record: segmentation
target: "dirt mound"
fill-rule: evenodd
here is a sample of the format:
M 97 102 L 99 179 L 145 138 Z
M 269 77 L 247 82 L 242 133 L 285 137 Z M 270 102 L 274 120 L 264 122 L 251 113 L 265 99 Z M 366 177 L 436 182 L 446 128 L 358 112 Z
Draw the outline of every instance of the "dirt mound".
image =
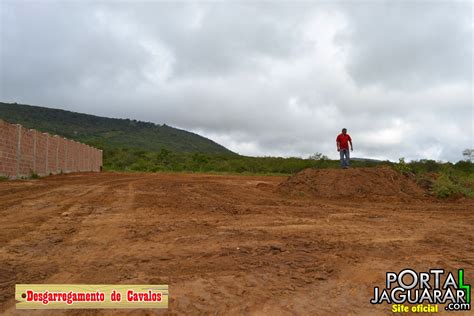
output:
M 306 169 L 290 177 L 278 186 L 277 191 L 286 195 L 320 197 L 329 198 L 339 198 L 343 197 L 373 199 L 396 198 L 421 198 L 426 197 L 427 193 L 411 179 L 407 176 L 401 174 L 389 167 L 383 167 L 346 169 Z

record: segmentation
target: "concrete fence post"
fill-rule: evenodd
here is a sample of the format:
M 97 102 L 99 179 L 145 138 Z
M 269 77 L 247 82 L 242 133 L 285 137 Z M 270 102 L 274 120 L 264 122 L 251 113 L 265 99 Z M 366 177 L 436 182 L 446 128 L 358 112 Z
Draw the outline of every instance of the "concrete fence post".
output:
M 88 165 L 88 155 L 89 151 L 88 150 L 88 146 L 86 146 L 84 147 L 85 151 L 85 162 L 84 160 L 85 169 L 86 173 L 88 171 L 90 171 Z
M 76 160 L 77 150 L 75 141 L 72 141 L 71 143 L 73 150 L 73 155 L 71 156 L 72 166 L 72 172 L 77 172 L 77 167 Z
M 71 172 L 75 172 L 77 171 L 76 168 L 75 156 L 76 152 L 75 142 L 73 141 L 71 141 L 71 149 L 73 154 L 71 156 Z
M 17 125 L 17 139 L 16 166 L 16 178 L 19 178 L 20 176 L 20 169 L 21 151 L 21 132 L 22 126 L 18 124 Z
M 64 162 L 61 164 L 63 168 L 64 168 L 63 173 L 67 173 L 67 142 L 65 138 L 63 138 L 64 142 Z
M 33 165 L 33 172 L 36 173 L 37 173 L 36 166 L 36 154 L 37 150 L 36 146 L 36 130 L 31 130 L 33 133 Z
M 46 143 L 45 158 L 46 156 L 45 162 L 46 166 L 45 171 L 46 175 L 49 175 L 49 157 L 48 153 L 49 149 L 49 134 L 43 133 L 46 134 Z
M 56 148 L 56 174 L 60 173 L 59 172 L 59 136 L 55 135 L 54 137 L 55 137 L 57 145 Z
M 66 138 L 65 145 L 65 173 L 68 173 L 68 163 L 67 165 L 68 159 L 68 142 L 69 142 Z
M 91 151 L 89 146 L 87 146 L 86 148 L 87 156 L 86 154 L 86 159 L 87 171 L 90 172 L 91 170 L 90 157 L 90 153 Z

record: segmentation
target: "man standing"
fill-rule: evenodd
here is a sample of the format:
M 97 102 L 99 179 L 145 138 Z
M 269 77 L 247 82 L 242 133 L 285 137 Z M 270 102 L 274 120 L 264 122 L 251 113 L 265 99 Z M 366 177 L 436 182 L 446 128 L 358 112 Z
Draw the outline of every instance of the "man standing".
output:
M 349 167 L 350 154 L 349 153 L 349 145 L 350 143 L 351 152 L 353 149 L 352 140 L 349 134 L 347 134 L 347 129 L 343 127 L 342 132 L 342 133 L 337 136 L 336 141 L 337 145 L 337 149 L 340 154 L 341 168 L 346 169 Z

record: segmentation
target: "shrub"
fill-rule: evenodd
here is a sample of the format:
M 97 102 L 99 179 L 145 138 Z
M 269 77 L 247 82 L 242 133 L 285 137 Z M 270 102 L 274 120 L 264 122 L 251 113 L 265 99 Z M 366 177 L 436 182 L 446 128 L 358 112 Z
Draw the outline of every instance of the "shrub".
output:
M 405 158 L 404 157 L 400 157 L 402 158 L 399 158 L 399 162 L 393 166 L 398 171 L 402 173 L 408 173 L 412 172 L 412 170 L 410 166 L 405 162 Z
M 458 184 L 454 178 L 447 173 L 442 173 L 436 180 L 433 186 L 433 191 L 437 197 L 442 198 L 446 198 L 455 195 L 465 195 L 464 189 L 459 183 Z

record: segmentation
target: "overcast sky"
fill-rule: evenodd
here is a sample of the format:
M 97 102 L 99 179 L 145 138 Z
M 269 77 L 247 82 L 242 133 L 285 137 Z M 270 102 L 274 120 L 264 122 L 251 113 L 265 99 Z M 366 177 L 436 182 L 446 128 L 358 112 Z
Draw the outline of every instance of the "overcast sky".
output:
M 353 156 L 396 160 L 400 158 L 460 161 L 463 148 L 474 148 L 473 113 L 473 4 L 469 1 L 359 1 L 263 2 L 245 1 L 193 2 L 127 1 L 0 1 L 1 34 L 0 51 L 0 101 L 39 105 L 110 117 L 128 118 L 167 124 L 204 135 L 240 154 L 250 155 L 306 156 L 318 152 L 337 158 L 335 139 L 342 127 L 346 127 L 354 142 Z

